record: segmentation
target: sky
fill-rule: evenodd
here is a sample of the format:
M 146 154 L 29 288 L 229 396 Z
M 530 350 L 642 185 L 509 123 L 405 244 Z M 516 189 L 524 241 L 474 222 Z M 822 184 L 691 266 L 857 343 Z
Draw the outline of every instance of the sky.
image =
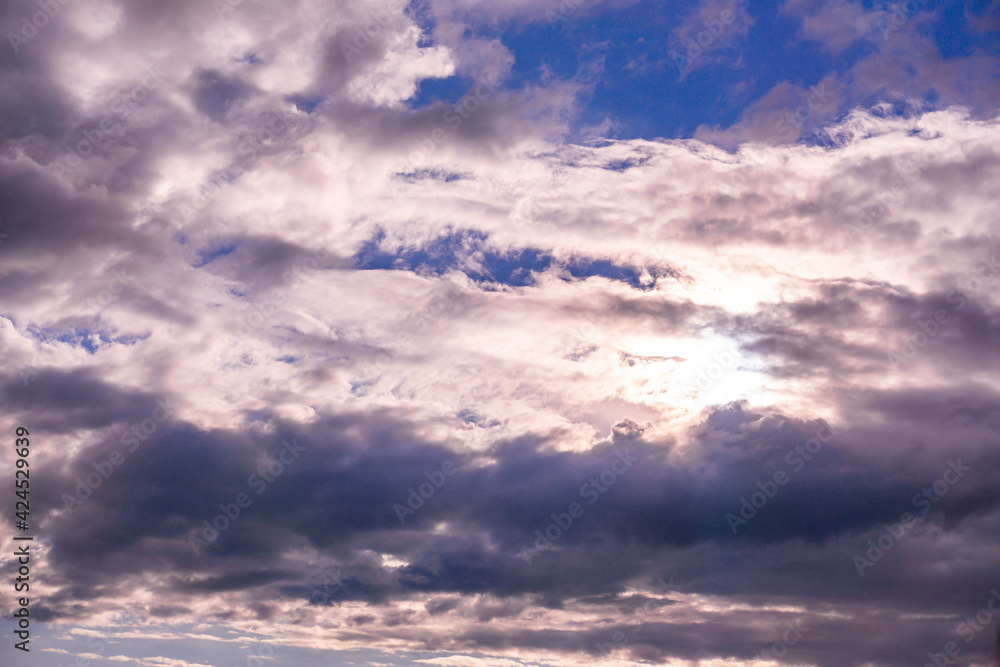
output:
M 3 485 L 9 489 L 21 458 L 30 471 L 28 526 L 18 529 L 14 492 L 3 491 L 3 665 L 494 667 L 667 666 L 995 667 L 1000 664 L 1000 205 L 1000 3 L 979 1 L 637 0 L 286 0 L 8 0 L 0 11 L 0 389 Z M 14 591 L 22 545 L 30 550 L 30 591 Z M 20 608 L 30 615 L 29 652 L 17 649 Z

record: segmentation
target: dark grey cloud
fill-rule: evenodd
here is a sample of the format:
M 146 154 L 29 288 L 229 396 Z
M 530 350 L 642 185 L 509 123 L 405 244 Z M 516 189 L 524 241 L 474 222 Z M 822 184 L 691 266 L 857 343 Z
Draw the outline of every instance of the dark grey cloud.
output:
M 967 536 L 996 521 L 1000 496 L 987 491 L 998 487 L 994 399 L 969 412 L 970 394 L 957 394 L 951 407 L 929 392 L 925 406 L 917 396 L 860 396 L 854 410 L 879 414 L 880 419 L 838 434 L 809 462 L 789 463 L 787 456 L 827 424 L 751 412 L 739 404 L 720 409 L 697 428 L 698 447 L 681 452 L 664 443 L 647 442 L 633 420 L 587 452 L 553 452 L 548 436 L 497 442 L 482 458 L 462 461 L 456 474 L 402 526 L 391 508 L 446 460 L 463 460 L 461 453 L 414 437 L 412 426 L 386 415 L 348 415 L 326 418 L 309 428 L 279 423 L 272 437 L 201 431 L 182 424 L 164 424 L 68 518 L 50 520 L 46 527 L 62 586 L 49 603 L 57 617 L 79 614 L 78 604 L 98 604 L 119 587 L 122 575 L 170 572 L 176 600 L 216 591 L 241 591 L 253 596 L 280 594 L 306 603 L 314 591 L 287 559 L 294 545 L 308 544 L 344 563 L 344 583 L 325 605 L 357 599 L 376 606 L 427 594 L 491 595 L 470 611 L 483 622 L 522 615 L 525 595 L 554 610 L 581 599 L 617 617 L 627 583 L 662 571 L 664 563 L 684 581 L 683 593 L 724 596 L 758 604 L 785 596 L 821 605 L 877 605 L 888 629 L 907 610 L 937 610 L 946 620 L 929 622 L 915 636 L 948 636 L 950 617 L 978 602 L 989 565 L 933 578 L 886 562 L 862 583 L 851 560 L 881 528 L 912 508 L 911 497 L 940 477 L 949 459 L 960 459 L 972 469 L 936 506 L 912 541 L 898 549 L 927 549 L 927 530 Z M 776 612 L 749 612 L 715 619 L 711 635 L 683 626 L 647 623 L 629 636 L 633 658 L 752 656 L 773 641 L 764 628 L 793 617 Z M 845 631 L 864 638 L 856 659 L 840 654 L 846 665 L 875 659 L 893 665 L 921 656 L 919 648 L 889 650 L 874 627 L 855 617 L 831 621 L 816 610 L 793 618 L 810 629 L 809 641 L 798 650 L 822 663 Z M 115 432 L 105 441 L 39 470 L 40 513 L 63 506 L 56 490 L 68 488 L 121 445 Z M 605 630 L 565 631 L 554 636 L 519 632 L 502 641 L 484 629 L 458 637 L 459 644 L 479 650 L 513 645 L 589 651 L 609 634 Z M 193 530 L 241 492 L 249 492 L 254 503 L 197 558 L 187 542 Z M 586 507 L 584 518 L 528 566 L 518 552 L 575 499 Z M 724 517 L 782 468 L 792 480 L 734 537 Z M 246 482 L 264 461 L 280 456 L 281 441 L 294 438 L 307 446 L 300 465 L 291 465 L 258 497 Z M 640 461 L 588 506 L 579 487 L 601 474 L 623 447 Z M 120 422 L 139 421 L 150 407 L 149 399 L 109 393 L 103 400 Z M 364 555 L 370 549 L 403 557 L 411 564 L 393 571 Z M 901 448 L 885 444 L 907 437 L 898 428 L 904 421 L 923 438 Z M 459 605 L 454 600 L 427 606 L 430 616 L 450 613 Z M 66 408 L 80 401 L 79 391 L 50 397 Z M 962 416 L 965 436 L 956 443 L 951 423 Z M 896 453 L 880 467 L 873 466 L 872 452 Z M 429 529 L 442 520 L 456 528 L 438 536 Z M 93 393 L 77 378 L 61 381 Z

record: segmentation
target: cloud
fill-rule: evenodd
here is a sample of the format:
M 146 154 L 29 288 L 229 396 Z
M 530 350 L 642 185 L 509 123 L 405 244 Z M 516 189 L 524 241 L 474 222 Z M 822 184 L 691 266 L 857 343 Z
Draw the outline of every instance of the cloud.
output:
M 680 20 L 680 24 L 671 31 L 668 40 L 671 46 L 671 58 L 683 77 L 695 70 L 713 63 L 729 63 L 734 60 L 733 51 L 754 24 L 754 20 L 747 11 L 747 3 L 737 0 L 706 0 L 697 4 L 696 8 Z
M 220 15 L 207 3 L 69 4 L 5 66 L 0 164 L 3 217 L 0 398 L 11 409 L 4 423 L 32 429 L 33 517 L 39 532 L 39 618 L 71 637 L 110 636 L 96 625 L 124 606 L 145 616 L 113 634 L 148 648 L 173 637 L 212 644 L 265 635 L 290 650 L 387 651 L 364 659 L 494 667 L 588 662 L 605 653 L 633 661 L 752 661 L 798 623 L 809 630 L 787 655 L 803 664 L 912 665 L 945 643 L 989 599 L 999 504 L 996 444 L 1000 415 L 995 195 L 1000 122 L 986 113 L 993 89 L 960 96 L 961 72 L 987 83 L 988 54 L 945 61 L 919 38 L 886 43 L 812 88 L 789 81 L 770 86 L 733 124 L 703 125 L 693 138 L 567 144 L 560 139 L 579 100 L 577 84 L 511 85 L 513 58 L 498 38 L 456 30 L 462 20 L 490 13 L 483 3 L 436 4 L 433 28 L 420 8 L 299 2 L 279 7 L 248 0 Z M 862 578 L 852 562 L 895 521 L 958 459 L 970 468 Z M 849 51 L 874 18 L 847 4 L 799 11 L 803 33 L 834 53 Z M 903 98 L 934 81 L 947 108 L 895 113 L 889 104 L 865 104 L 911 54 L 918 76 L 890 79 Z M 520 555 L 575 502 L 584 510 L 529 566 Z M 701 4 L 673 32 L 679 44 L 693 38 L 723 5 Z M 461 102 L 413 102 L 427 80 L 457 85 Z M 751 32 L 749 18 L 704 49 L 720 58 Z M 982 632 L 962 651 L 967 664 L 988 659 L 993 639 Z M 179 648 L 178 656 L 137 659 L 149 666 L 203 665 Z M 506 2 L 495 19 L 540 15 L 538 6 Z M 227 525 L 198 552 L 190 546 L 220 514 Z M 3 14 L 7 28 L 34 6 L 24 2 Z M 281 458 L 289 441 L 305 447 L 294 464 Z M 621 455 L 638 459 L 625 475 L 614 468 Z M 681 583 L 665 592 L 656 580 L 673 576 Z M 394 505 L 415 510 L 401 523 Z
M 874 39 L 879 33 L 879 26 L 888 24 L 891 12 L 886 10 L 867 11 L 863 5 L 850 0 L 832 3 L 817 3 L 806 0 L 789 0 L 783 8 L 784 11 L 799 18 L 802 23 L 801 29 L 803 37 L 819 42 L 824 48 L 836 53 L 841 52 L 863 39 Z

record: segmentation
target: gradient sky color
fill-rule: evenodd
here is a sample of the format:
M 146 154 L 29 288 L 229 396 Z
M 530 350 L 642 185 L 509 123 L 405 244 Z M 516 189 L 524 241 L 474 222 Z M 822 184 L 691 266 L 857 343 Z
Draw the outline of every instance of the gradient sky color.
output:
M 0 5 L 0 393 L 5 487 L 13 479 L 15 427 L 31 429 L 32 652 L 14 650 L 14 494 L 4 504 L 2 664 L 11 665 L 518 667 L 597 665 L 895 667 L 1000 665 L 1000 205 L 1000 3 L 979 1 L 633 0 L 360 0 L 9 1 Z

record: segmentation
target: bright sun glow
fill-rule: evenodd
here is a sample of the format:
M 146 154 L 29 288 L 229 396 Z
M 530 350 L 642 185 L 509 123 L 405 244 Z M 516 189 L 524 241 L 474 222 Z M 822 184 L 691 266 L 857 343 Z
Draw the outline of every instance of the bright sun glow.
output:
M 695 413 L 706 407 L 745 399 L 754 402 L 761 402 L 770 378 L 759 370 L 752 356 L 741 350 L 733 340 L 719 335 L 712 335 L 701 338 L 666 340 L 659 338 L 632 339 L 625 348 L 629 351 L 622 358 L 627 384 L 626 394 L 629 399 L 669 412 L 680 410 Z

